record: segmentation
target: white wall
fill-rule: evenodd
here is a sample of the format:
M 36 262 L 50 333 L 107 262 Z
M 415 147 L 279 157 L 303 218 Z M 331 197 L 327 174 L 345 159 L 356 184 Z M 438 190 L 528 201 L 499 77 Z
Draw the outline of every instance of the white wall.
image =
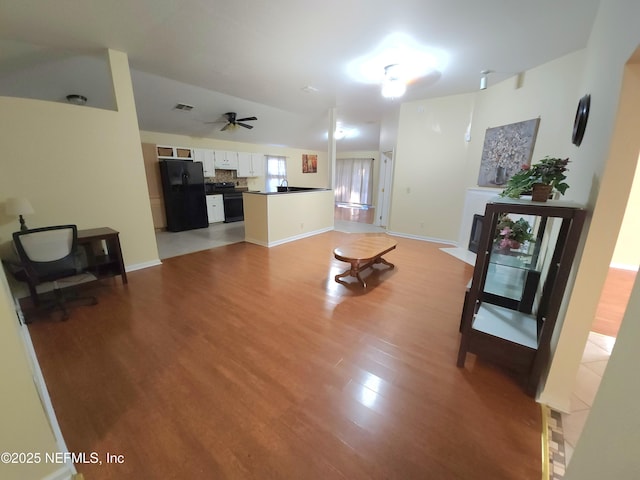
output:
M 64 466 L 44 462 L 45 451 L 51 453 L 58 451 L 58 448 L 33 380 L 33 375 L 19 330 L 18 320 L 5 277 L 4 272 L 0 270 L 0 376 L 1 380 L 0 391 L 0 452 L 38 452 L 43 456 L 41 464 L 6 464 L 0 461 L 0 478 L 7 480 L 31 478 L 44 478 Z
M 0 156 L 0 203 L 13 196 L 26 196 L 33 205 L 36 213 L 27 217 L 27 225 L 34 227 L 62 223 L 75 223 L 81 228 L 109 226 L 120 231 L 124 258 L 128 265 L 157 261 L 158 257 L 149 203 L 134 101 L 126 53 L 108 51 L 118 111 L 111 111 L 29 99 L 0 97 L 0 143 L 4 152 Z M 0 363 L 2 367 L 0 402 L 0 445 L 3 451 L 53 453 L 57 448 L 32 379 L 19 331 L 11 294 L 4 287 L 4 274 L 0 273 Z M 43 463 L 38 465 L 9 466 L 0 464 L 0 477 L 5 479 L 43 478 L 61 466 Z M 11 233 L 18 228 L 17 218 L 4 215 L 4 208 L 0 208 L 0 242 L 6 247 L 11 245 Z
M 0 97 L 0 143 L 2 147 L 0 158 L 0 204 L 10 197 L 28 197 L 36 213 L 26 217 L 27 225 L 33 227 L 64 223 L 76 223 L 80 229 L 107 226 L 120 231 L 124 260 L 127 266 L 157 261 L 158 256 L 150 208 L 135 107 L 127 57 L 122 52 L 108 51 L 118 111 L 112 111 L 61 103 L 19 98 Z M 5 246 L 11 242 L 11 235 L 18 227 L 17 219 L 4 215 L 4 208 L 0 208 L 0 243 Z
M 391 203 L 389 230 L 394 233 L 454 243 L 457 239 L 463 207 L 466 184 L 467 153 L 470 145 L 464 139 L 473 108 L 475 93 L 404 103 L 400 111 L 397 146 L 395 154 L 394 180 Z
M 582 353 L 594 316 L 611 260 L 629 196 L 640 149 L 640 139 L 637 134 L 640 124 L 640 75 L 638 65 L 629 66 L 623 89 L 621 88 L 625 65 L 640 42 L 640 37 L 633 19 L 640 18 L 640 4 L 631 1 L 611 0 L 602 3 L 593 29 L 588 48 L 582 90 L 592 95 L 592 105 L 588 126 L 576 162 L 585 172 L 584 179 L 588 183 L 587 202 L 592 214 L 571 296 L 567 305 L 563 328 L 557 341 L 557 346 L 545 387 L 540 397 L 541 401 L 561 410 L 567 411 Z
M 632 188 L 627 205 L 621 229 L 619 233 L 612 260 L 612 266 L 618 268 L 633 270 L 637 270 L 640 263 L 640 250 L 638 247 L 638 240 L 640 237 L 640 168 L 636 168 Z

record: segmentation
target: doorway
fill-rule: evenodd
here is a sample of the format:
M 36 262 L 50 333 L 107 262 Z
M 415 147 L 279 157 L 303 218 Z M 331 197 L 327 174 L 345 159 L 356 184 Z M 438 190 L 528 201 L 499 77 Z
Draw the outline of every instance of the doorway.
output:
M 373 202 L 374 168 L 374 158 L 340 158 L 336 160 L 335 199 L 335 222 L 352 222 L 370 225 L 374 223 L 375 209 Z
M 602 186 L 598 202 L 604 201 L 604 205 L 597 206 L 591 226 L 596 232 L 603 230 L 604 218 L 621 212 L 620 199 L 612 194 L 612 185 L 624 185 L 624 181 L 617 181 L 624 177 L 633 179 L 628 197 L 624 217 L 617 233 L 617 241 L 600 295 L 589 336 L 576 377 L 575 385 L 571 398 L 571 413 L 562 415 L 566 465 L 568 465 L 588 417 L 618 335 L 618 331 L 625 314 L 640 262 L 640 256 L 637 252 L 638 219 L 640 215 L 640 178 L 638 163 L 640 144 L 636 141 L 629 141 L 628 128 L 635 132 L 640 125 L 640 116 L 637 112 L 640 101 L 640 90 L 637 86 L 637 79 L 640 75 L 640 49 L 625 67 L 620 102 L 621 107 L 616 118 L 616 125 L 609 155 L 609 162 L 606 167 L 609 178 Z

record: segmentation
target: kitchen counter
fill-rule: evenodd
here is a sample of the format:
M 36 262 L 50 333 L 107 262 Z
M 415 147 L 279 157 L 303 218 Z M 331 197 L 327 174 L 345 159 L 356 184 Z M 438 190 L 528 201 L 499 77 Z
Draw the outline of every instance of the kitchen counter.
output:
M 324 188 L 304 187 L 295 187 L 277 187 L 279 191 L 273 192 L 251 191 L 247 192 L 250 193 L 264 195 L 274 195 L 296 193 L 303 193 L 325 191 L 332 191 L 329 189 Z
M 334 229 L 334 190 L 323 188 L 311 188 L 303 190 L 290 190 L 286 192 L 258 192 L 250 191 L 243 193 L 245 232 L 245 241 L 256 244 L 269 247 L 296 240 Z

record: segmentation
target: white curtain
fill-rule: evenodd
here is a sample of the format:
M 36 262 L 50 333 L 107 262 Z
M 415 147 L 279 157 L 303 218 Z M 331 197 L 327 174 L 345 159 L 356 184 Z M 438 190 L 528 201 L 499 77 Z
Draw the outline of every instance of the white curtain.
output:
M 336 188 L 335 190 L 336 202 L 343 203 L 370 205 L 372 200 L 373 178 L 373 158 L 347 158 L 347 159 L 336 159 Z
M 277 191 L 277 186 L 281 185 L 287 178 L 286 165 L 286 157 L 276 156 L 267 156 L 267 164 L 266 187 L 266 192 L 273 192 Z

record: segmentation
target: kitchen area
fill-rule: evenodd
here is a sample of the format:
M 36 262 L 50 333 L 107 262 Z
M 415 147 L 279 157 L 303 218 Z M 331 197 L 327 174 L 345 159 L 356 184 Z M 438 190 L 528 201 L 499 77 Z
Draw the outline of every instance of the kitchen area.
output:
M 249 177 L 264 177 L 264 155 L 240 152 L 216 151 L 208 149 L 169 146 L 143 143 L 142 148 L 149 193 L 149 198 L 160 257 L 166 258 L 191 252 L 244 241 L 243 192 L 248 191 Z
M 149 198 L 160 258 L 167 258 L 238 242 L 246 241 L 267 247 L 333 229 L 333 217 L 334 199 L 332 190 L 325 188 L 301 187 L 281 187 L 275 192 L 265 192 L 262 185 L 265 175 L 265 154 L 169 146 L 143 143 L 142 147 L 149 192 Z

